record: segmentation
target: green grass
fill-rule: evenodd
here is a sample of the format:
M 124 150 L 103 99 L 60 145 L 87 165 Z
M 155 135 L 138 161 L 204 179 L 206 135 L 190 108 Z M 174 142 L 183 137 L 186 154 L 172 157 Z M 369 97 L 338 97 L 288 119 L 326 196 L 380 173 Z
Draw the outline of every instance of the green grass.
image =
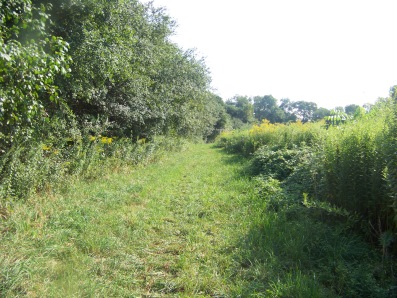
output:
M 225 274 L 232 261 L 225 253 L 248 228 L 242 219 L 245 210 L 241 206 L 254 192 L 249 179 L 241 175 L 241 163 L 229 162 L 231 158 L 207 145 L 195 145 L 193 149 L 171 154 L 160 162 L 145 167 L 108 175 L 103 179 L 87 183 L 81 182 L 70 186 L 68 191 L 61 194 L 38 197 L 33 197 L 24 204 L 15 205 L 9 218 L 2 222 L 1 261 L 0 287 L 2 295 L 11 297 L 16 295 L 38 297 L 67 296 L 71 297 L 94 296 L 110 297 L 178 295 L 187 296 L 225 295 L 230 291 Z
M 205 144 L 196 144 L 179 153 L 172 153 L 156 163 L 145 167 L 127 168 L 90 182 L 76 182 L 61 193 L 36 196 L 23 203 L 16 203 L 7 218 L 2 220 L 0 228 L 0 297 L 273 297 L 343 297 L 346 290 L 350 298 L 358 293 L 364 283 L 372 288 L 369 293 L 379 293 L 378 298 L 387 293 L 390 283 L 381 284 L 384 267 L 375 267 L 381 256 L 356 237 L 352 237 L 343 229 L 336 230 L 310 216 L 307 208 L 298 207 L 276 212 L 269 209 L 267 200 L 258 195 L 258 183 L 247 175 L 247 161 Z M 379 274 L 379 281 L 372 277 Z

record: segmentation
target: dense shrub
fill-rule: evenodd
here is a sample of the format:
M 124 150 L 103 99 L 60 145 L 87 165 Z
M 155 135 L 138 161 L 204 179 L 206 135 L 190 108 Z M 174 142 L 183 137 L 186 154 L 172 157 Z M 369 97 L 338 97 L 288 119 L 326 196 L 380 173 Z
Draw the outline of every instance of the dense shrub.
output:
M 294 145 L 290 148 L 286 147 L 274 146 L 270 147 L 266 145 L 261 147 L 255 152 L 254 157 L 252 161 L 252 167 L 255 174 L 262 174 L 267 176 L 271 176 L 279 180 L 284 180 L 292 174 L 299 166 L 301 162 L 310 152 L 309 147 L 305 146 L 299 147 Z
M 325 171 L 326 191 L 326 199 L 331 203 L 351 211 L 356 212 L 369 219 L 372 225 L 376 226 L 376 230 L 384 230 L 392 227 L 393 225 L 389 217 L 390 207 L 390 202 L 386 193 L 385 182 L 383 175 L 386 165 L 386 161 L 383 151 L 383 147 L 385 140 L 385 118 L 378 114 L 377 117 L 370 118 L 345 126 L 341 129 L 334 128 L 329 132 L 327 140 L 324 145 L 324 151 L 318 154 L 322 154 L 323 166 Z

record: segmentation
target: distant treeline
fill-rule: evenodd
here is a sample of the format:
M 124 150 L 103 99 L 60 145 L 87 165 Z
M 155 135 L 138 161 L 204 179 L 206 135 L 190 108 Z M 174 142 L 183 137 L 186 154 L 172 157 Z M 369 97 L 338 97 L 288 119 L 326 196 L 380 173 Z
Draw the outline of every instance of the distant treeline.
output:
M 294 122 L 298 120 L 303 122 L 316 121 L 326 118 L 326 119 L 331 118 L 336 115 L 347 118 L 352 117 L 358 113 L 362 113 L 370 109 L 371 105 L 368 104 L 364 107 L 354 104 L 350 104 L 343 107 L 341 106 L 331 110 L 317 106 L 317 104 L 313 102 L 301 101 L 292 101 L 287 98 L 282 99 L 279 101 L 271 95 L 267 95 L 263 96 L 248 97 L 244 96 L 236 96 L 233 98 L 226 101 L 226 107 L 227 113 L 231 116 L 233 127 L 238 128 L 246 124 L 251 124 L 257 122 L 261 122 L 265 119 L 272 123 L 281 123 Z

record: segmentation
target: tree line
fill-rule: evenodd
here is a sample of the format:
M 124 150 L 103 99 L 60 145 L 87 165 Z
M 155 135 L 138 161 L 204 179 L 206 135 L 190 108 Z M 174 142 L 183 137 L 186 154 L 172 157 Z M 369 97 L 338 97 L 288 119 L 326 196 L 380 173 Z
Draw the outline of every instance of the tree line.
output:
M 349 104 L 344 107 L 340 106 L 330 110 L 322 107 L 318 107 L 316 103 L 305 101 L 292 101 L 287 98 L 281 99 L 280 101 L 270 95 L 252 97 L 242 96 L 236 96 L 226 101 L 226 109 L 232 120 L 232 123 L 234 127 L 238 128 L 246 124 L 251 124 L 257 122 L 261 122 L 265 119 L 272 123 L 283 123 L 294 122 L 299 120 L 303 123 L 317 121 L 323 119 L 332 119 L 338 117 L 352 117 L 357 113 L 361 111 L 364 107 L 354 104 Z M 371 105 L 365 105 L 366 109 L 370 109 Z
M 193 50 L 184 51 L 168 39 L 175 29 L 175 22 L 168 16 L 163 8 L 156 8 L 151 3 L 143 4 L 136 0 L 120 1 L 74 0 L 2 0 L 0 10 L 0 118 L 1 150 L 6 150 L 18 137 L 29 138 L 55 119 L 63 119 L 81 127 L 90 123 L 106 123 L 106 133 L 113 136 L 137 138 L 169 133 L 178 135 L 207 137 L 212 134 L 225 112 L 223 101 L 209 90 L 210 79 L 209 72 L 203 60 L 197 57 Z

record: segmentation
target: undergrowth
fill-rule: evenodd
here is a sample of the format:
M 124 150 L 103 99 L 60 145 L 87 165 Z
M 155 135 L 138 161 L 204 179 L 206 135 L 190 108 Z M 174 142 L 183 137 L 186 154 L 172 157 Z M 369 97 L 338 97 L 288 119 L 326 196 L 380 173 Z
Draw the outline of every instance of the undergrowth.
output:
M 83 179 L 88 180 L 102 177 L 111 171 L 141 164 L 143 165 L 155 161 L 168 152 L 180 150 L 185 145 L 186 141 L 178 137 L 166 136 L 155 137 L 150 140 L 142 139 L 134 140 L 126 138 L 120 138 L 102 135 L 105 129 L 99 125 L 86 125 L 85 130 L 77 130 L 75 126 L 67 127 L 68 123 L 63 121 L 54 122 L 50 127 L 43 131 L 41 135 L 16 138 L 6 152 L 0 156 L 0 216 L 5 217 L 15 201 L 24 200 L 37 193 L 45 193 L 62 189 L 75 180 Z

